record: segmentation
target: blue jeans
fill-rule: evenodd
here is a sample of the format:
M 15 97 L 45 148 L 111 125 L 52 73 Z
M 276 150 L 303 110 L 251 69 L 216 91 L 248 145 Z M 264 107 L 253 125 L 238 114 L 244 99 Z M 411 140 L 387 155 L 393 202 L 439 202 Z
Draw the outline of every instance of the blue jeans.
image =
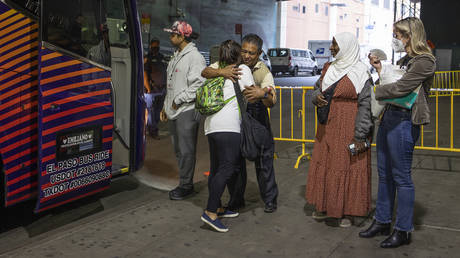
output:
M 158 124 L 160 120 L 160 114 L 161 110 L 163 107 L 164 94 L 160 92 L 161 93 L 144 93 L 145 103 L 146 101 L 146 107 L 148 111 L 147 126 L 148 132 L 152 135 L 157 135 L 158 133 Z
M 375 218 L 379 223 L 391 223 L 396 193 L 397 191 L 397 201 L 398 205 L 396 215 L 395 229 L 403 231 L 413 231 L 413 212 L 415 195 L 414 186 L 411 176 L 411 169 L 414 147 L 420 133 L 420 126 L 411 124 L 411 113 L 390 109 L 385 112 L 378 130 L 377 141 L 377 162 L 379 179 L 377 200 Z

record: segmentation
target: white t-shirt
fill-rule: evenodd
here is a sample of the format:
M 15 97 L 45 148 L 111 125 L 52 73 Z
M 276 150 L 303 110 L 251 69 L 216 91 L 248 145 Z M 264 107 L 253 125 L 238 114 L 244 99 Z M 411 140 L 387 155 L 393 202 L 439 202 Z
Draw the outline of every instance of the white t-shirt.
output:
M 240 126 L 241 120 L 238 107 L 238 103 L 235 94 L 233 83 L 232 81 L 227 79 L 224 84 L 223 90 L 224 94 L 224 99 L 226 100 L 235 96 L 232 100 L 227 103 L 221 110 L 214 114 L 206 117 L 204 125 L 205 135 L 212 133 L 221 132 L 233 132 L 240 133 Z M 254 85 L 254 80 L 251 71 L 248 66 L 243 64 L 238 67 L 242 69 L 241 72 L 242 74 L 239 80 L 240 89 L 243 92 L 246 86 L 250 86 Z M 218 68 L 218 64 L 214 63 L 209 67 L 216 69 Z

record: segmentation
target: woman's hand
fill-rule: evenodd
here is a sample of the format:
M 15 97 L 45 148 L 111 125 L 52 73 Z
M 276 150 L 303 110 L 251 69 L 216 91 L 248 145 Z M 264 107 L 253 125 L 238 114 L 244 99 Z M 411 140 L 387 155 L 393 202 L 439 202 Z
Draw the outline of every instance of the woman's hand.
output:
M 366 142 L 364 141 L 359 141 L 355 139 L 353 139 L 352 142 L 355 146 L 356 153 L 361 153 L 365 151 L 366 151 L 367 147 L 366 146 Z
M 220 69 L 220 75 L 226 79 L 230 79 L 231 81 L 235 83 L 239 78 L 242 73 L 241 71 L 242 69 L 233 65 L 229 65 L 224 68 Z
M 382 65 L 378 57 L 377 57 L 373 55 L 369 54 L 368 58 L 369 58 L 370 63 L 376 70 L 379 73 L 379 75 L 382 69 Z
M 323 95 L 321 93 L 317 95 L 316 98 L 316 102 L 318 107 L 322 107 L 328 104 L 328 103 L 325 99 Z

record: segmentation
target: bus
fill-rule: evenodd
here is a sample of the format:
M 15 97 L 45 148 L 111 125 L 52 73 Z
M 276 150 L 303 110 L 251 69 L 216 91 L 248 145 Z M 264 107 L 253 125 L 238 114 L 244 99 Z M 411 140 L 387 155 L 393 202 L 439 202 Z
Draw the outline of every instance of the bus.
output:
M 116 175 L 138 170 L 143 164 L 145 152 L 145 104 L 143 98 L 143 54 L 139 19 L 135 0 L 0 0 L 0 163 L 3 205 L 7 207 L 36 198 L 35 213 L 41 212 L 102 191 L 109 187 L 111 179 Z

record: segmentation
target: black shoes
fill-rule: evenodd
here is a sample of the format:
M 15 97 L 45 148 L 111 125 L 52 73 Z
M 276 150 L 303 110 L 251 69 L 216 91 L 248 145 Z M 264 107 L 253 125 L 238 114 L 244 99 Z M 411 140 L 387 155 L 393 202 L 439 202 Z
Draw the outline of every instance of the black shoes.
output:
M 277 203 L 275 202 L 269 202 L 265 204 L 264 212 L 267 213 L 272 213 L 276 211 L 277 207 Z
M 374 220 L 373 221 L 370 227 L 367 229 L 359 233 L 359 236 L 363 238 L 371 238 L 377 235 L 389 235 L 390 233 L 390 231 L 391 223 L 379 223 L 378 221 Z
M 401 231 L 394 229 L 393 233 L 388 238 L 383 241 L 380 245 L 382 248 L 394 248 L 398 247 L 402 245 L 406 245 L 410 244 L 411 240 L 411 232 Z
M 177 187 L 169 192 L 169 198 L 172 200 L 182 200 L 193 195 L 195 193 L 193 187 L 189 189 L 183 188 L 182 188 L 178 186 L 179 187 Z

